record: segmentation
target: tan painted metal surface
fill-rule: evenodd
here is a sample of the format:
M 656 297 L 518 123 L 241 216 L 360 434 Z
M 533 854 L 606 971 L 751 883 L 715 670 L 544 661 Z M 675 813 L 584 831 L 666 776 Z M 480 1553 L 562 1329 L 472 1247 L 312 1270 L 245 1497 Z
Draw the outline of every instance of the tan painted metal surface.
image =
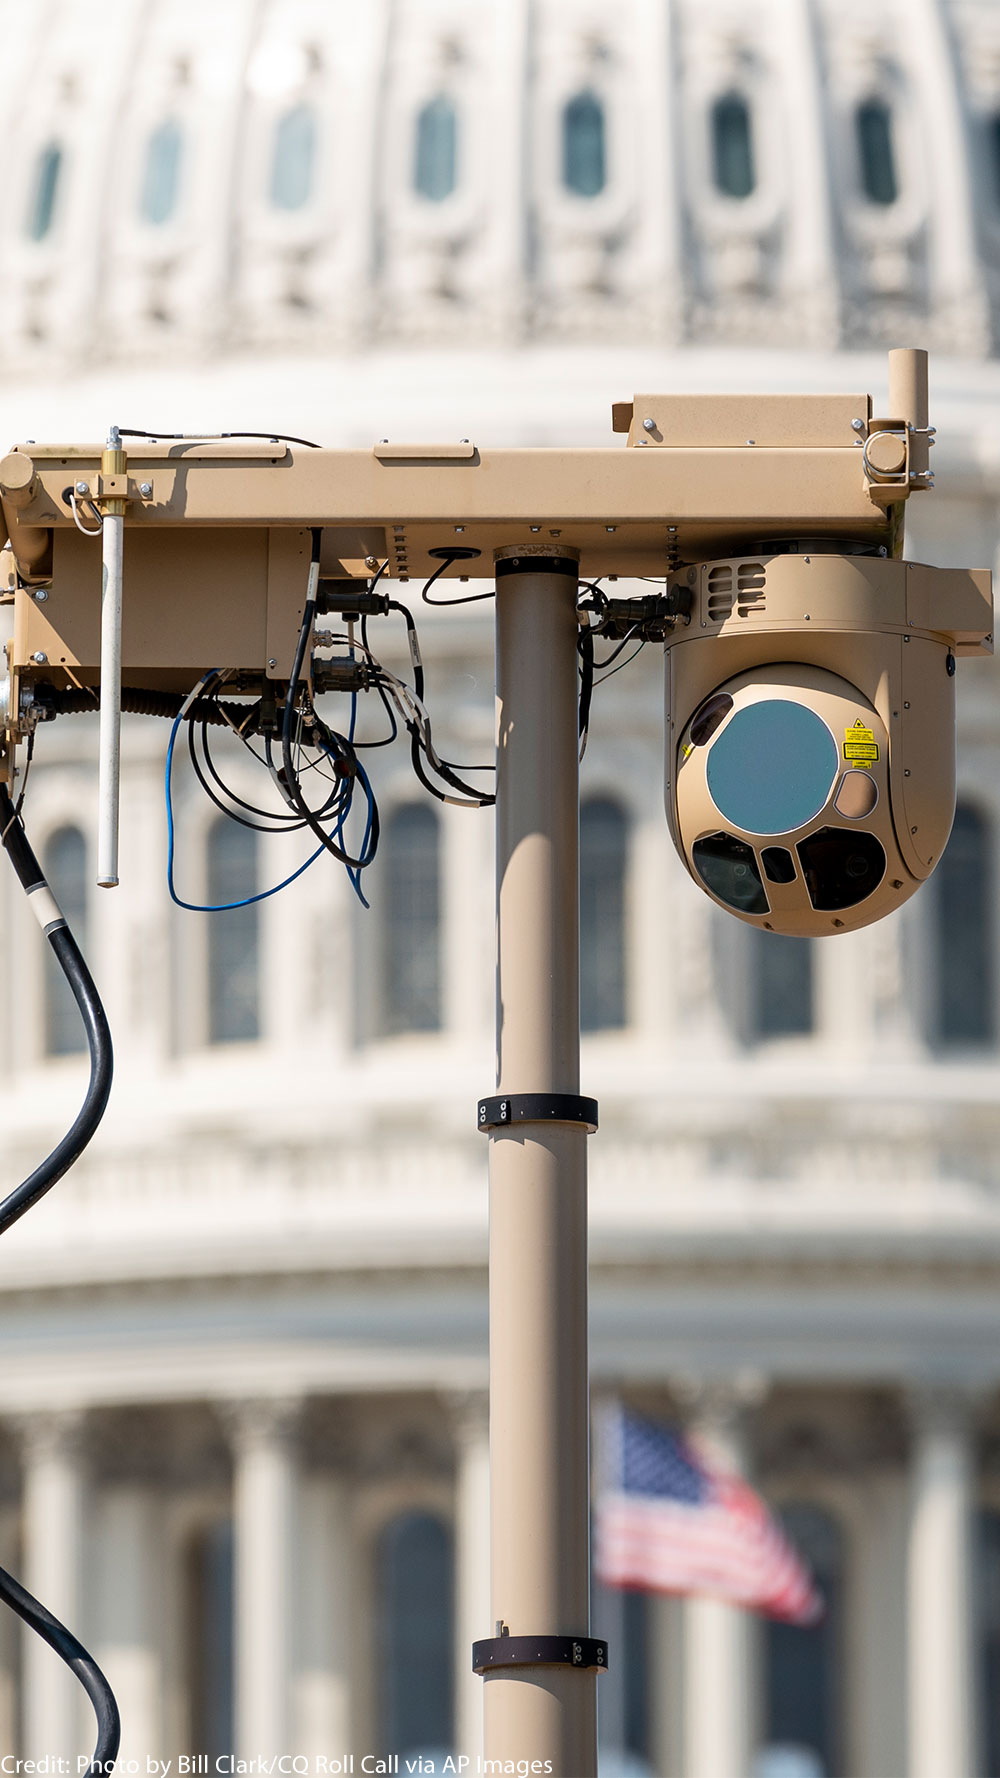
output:
M 586 1133 L 582 1126 L 534 1124 L 496 1132 L 490 1139 L 490 1280 L 492 1615 L 512 1636 L 589 1635 L 589 1468 Z M 539 570 L 503 576 L 497 582 L 497 996 L 498 1092 L 577 1093 L 579 1088 L 578 833 L 576 579 Z M 596 1672 L 549 1667 L 494 1669 L 485 1681 L 485 1754 L 499 1760 L 549 1759 L 556 1778 L 586 1778 L 596 1771 Z

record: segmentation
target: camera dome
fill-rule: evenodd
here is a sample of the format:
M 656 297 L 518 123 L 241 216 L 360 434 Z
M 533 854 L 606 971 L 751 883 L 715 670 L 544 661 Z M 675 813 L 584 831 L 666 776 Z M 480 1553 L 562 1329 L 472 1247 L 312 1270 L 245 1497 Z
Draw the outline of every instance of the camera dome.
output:
M 685 862 L 697 882 L 727 910 L 753 923 L 786 934 L 830 934 L 867 925 L 907 899 L 920 884 L 905 864 L 895 835 L 889 781 L 889 737 L 879 712 L 857 687 L 832 672 L 802 663 L 776 663 L 747 671 L 720 685 L 698 705 L 680 735 L 675 765 L 676 837 Z

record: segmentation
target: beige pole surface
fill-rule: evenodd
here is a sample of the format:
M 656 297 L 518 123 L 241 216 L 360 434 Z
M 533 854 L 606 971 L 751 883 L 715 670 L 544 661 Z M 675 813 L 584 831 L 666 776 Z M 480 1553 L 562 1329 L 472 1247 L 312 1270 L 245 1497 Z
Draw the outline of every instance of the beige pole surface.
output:
M 589 1635 L 589 1427 L 588 1404 L 586 1133 L 583 1126 L 530 1124 L 492 1132 L 490 1146 L 490 1264 L 492 1617 L 512 1636 Z M 498 1092 L 502 1093 L 579 1093 L 577 579 L 545 567 L 545 557 L 575 560 L 575 551 L 519 549 L 500 553 L 538 564 L 497 577 L 497 946 Z M 596 1671 L 565 1666 L 494 1667 L 485 1679 L 485 1751 L 488 1759 L 547 1761 L 554 1778 L 588 1778 L 596 1772 Z

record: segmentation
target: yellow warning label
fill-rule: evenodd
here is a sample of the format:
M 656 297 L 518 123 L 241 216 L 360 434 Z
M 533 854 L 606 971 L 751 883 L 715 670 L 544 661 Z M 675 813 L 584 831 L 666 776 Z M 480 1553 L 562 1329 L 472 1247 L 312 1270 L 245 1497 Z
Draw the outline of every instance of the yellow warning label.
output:
M 852 726 L 846 729 L 843 750 L 845 760 L 856 765 L 867 765 L 877 762 L 879 758 L 879 747 L 875 740 L 874 731 L 864 725 L 860 717 Z

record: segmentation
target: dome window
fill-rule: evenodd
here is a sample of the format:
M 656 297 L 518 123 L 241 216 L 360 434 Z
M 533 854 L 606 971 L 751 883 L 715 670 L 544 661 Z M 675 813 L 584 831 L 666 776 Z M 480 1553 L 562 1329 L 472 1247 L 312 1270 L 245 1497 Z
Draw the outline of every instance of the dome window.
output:
M 727 197 L 742 201 L 752 193 L 756 185 L 750 108 L 745 97 L 738 93 L 727 93 L 716 99 L 711 110 L 711 137 L 713 177 L 716 188 Z
M 896 201 L 898 192 L 891 109 L 883 99 L 872 98 L 861 104 L 854 115 L 861 182 L 866 199 L 875 204 L 888 207 Z
M 37 242 L 45 238 L 50 232 L 53 224 L 63 162 L 63 151 L 58 143 L 50 142 L 40 150 L 36 162 L 31 196 L 27 211 L 25 231 L 30 239 Z
M 454 191 L 457 179 L 457 119 L 454 105 L 448 97 L 440 94 L 423 105 L 417 117 L 415 146 L 414 187 L 418 193 L 432 202 L 442 202 Z
M 316 151 L 316 121 L 312 107 L 298 103 L 279 118 L 275 130 L 270 186 L 270 202 L 278 209 L 293 211 L 300 209 L 307 203 L 313 191 Z
M 585 91 L 571 98 L 564 108 L 562 120 L 562 182 L 568 190 L 584 198 L 594 198 L 605 188 L 606 179 L 605 115 L 603 105 L 593 92 Z
M 145 221 L 156 227 L 168 221 L 176 209 L 178 196 L 183 143 L 180 127 L 174 119 L 166 119 L 153 131 L 148 140 L 140 196 L 140 214 Z

